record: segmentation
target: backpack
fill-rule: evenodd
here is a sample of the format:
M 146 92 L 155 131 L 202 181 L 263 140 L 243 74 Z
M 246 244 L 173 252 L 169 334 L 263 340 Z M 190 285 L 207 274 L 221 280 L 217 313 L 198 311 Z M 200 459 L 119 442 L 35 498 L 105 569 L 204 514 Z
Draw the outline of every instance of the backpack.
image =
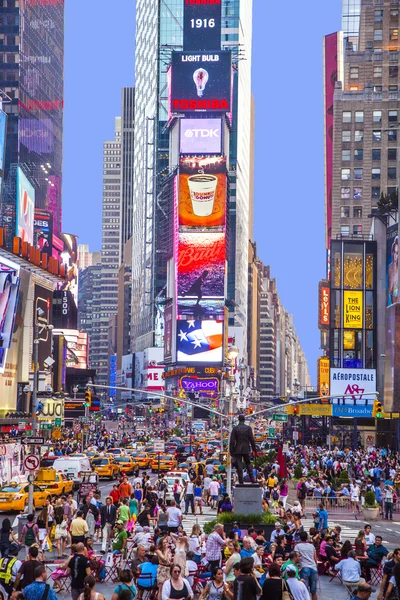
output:
M 31 526 L 27 525 L 26 526 L 27 530 L 25 536 L 25 545 L 29 547 L 33 544 L 35 543 L 36 538 L 34 530 L 34 525 Z
M 276 501 L 279 499 L 279 495 L 278 491 L 274 489 L 272 493 L 272 498 L 275 502 Z

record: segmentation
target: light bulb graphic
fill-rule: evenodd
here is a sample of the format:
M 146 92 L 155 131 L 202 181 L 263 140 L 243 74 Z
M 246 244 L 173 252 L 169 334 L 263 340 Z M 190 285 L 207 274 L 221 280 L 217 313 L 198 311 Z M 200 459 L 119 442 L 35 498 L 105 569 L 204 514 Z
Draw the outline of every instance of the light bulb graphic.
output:
M 198 97 L 202 97 L 207 83 L 209 78 L 209 74 L 208 73 L 205 69 L 201 68 L 198 68 L 193 74 L 193 79 L 196 86 L 197 92 Z

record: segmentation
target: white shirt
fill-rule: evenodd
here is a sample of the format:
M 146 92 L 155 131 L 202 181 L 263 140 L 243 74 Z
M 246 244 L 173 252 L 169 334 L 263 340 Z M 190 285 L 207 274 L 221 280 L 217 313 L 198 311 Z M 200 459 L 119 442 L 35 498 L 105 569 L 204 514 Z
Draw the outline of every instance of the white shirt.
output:
M 182 515 L 181 510 L 175 507 L 169 507 L 167 510 L 167 516 L 168 520 L 167 523 L 168 527 L 178 527 L 180 523 L 180 518 Z
M 204 489 L 207 490 L 209 489 L 209 486 L 211 482 L 211 478 L 207 476 L 207 477 L 204 478 Z
M 369 546 L 375 543 L 375 535 L 371 532 L 367 535 L 365 535 L 366 544 Z
M 212 480 L 210 483 L 209 487 L 209 491 L 212 497 L 213 496 L 218 496 L 219 492 L 219 483 L 216 481 Z
M 310 600 L 310 595 L 306 585 L 295 577 L 288 577 L 286 582 L 295 600 Z
M 186 494 L 194 494 L 194 484 L 192 482 L 188 482 L 186 488 Z
M 353 500 L 357 500 L 359 499 L 360 491 L 360 487 L 359 489 L 358 485 L 352 485 L 350 486 L 351 498 Z

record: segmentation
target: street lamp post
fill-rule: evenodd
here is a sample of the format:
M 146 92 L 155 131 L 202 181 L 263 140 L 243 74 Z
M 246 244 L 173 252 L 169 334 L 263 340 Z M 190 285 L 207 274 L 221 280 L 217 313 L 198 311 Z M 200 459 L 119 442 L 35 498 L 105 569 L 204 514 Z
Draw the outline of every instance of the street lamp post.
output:
M 229 420 L 228 443 L 227 466 L 227 494 L 231 497 L 232 487 L 232 468 L 231 457 L 229 451 L 229 444 L 233 426 L 234 408 L 233 402 L 234 404 L 235 366 L 235 362 L 239 354 L 239 351 L 235 344 L 235 339 L 232 344 L 228 350 L 228 355 L 230 371 L 229 376 Z

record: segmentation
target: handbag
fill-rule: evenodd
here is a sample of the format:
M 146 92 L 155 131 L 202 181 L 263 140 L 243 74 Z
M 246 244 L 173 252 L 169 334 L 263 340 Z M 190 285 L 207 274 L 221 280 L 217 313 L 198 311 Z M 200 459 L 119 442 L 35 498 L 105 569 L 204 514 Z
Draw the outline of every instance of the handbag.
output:
M 287 586 L 286 582 L 282 579 L 282 600 L 293 600 L 293 597 Z

